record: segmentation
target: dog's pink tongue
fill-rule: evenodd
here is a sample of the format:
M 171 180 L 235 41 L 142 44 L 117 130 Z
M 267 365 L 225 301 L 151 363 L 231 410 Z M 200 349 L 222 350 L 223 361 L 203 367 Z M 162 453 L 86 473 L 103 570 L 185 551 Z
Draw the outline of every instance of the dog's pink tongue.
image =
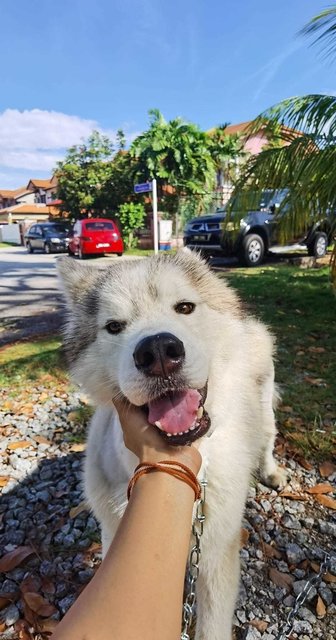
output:
M 148 419 L 151 424 L 155 424 L 155 422 L 160 422 L 161 429 L 168 433 L 174 434 L 187 431 L 194 423 L 201 398 L 201 396 L 197 390 L 192 389 L 161 398 L 153 401 L 149 403 L 149 414 Z

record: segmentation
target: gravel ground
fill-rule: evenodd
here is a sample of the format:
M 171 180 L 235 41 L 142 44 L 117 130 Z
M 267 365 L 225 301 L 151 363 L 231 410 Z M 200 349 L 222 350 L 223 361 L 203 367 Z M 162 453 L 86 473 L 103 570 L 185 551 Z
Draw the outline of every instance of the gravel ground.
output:
M 4 639 L 44 640 L 93 575 L 100 561 L 99 527 L 84 505 L 81 487 L 82 442 L 83 428 L 77 424 L 79 412 L 85 412 L 85 399 L 78 392 L 60 391 L 50 393 L 49 388 L 38 387 L 29 391 L 29 400 L 3 398 L 0 420 L 0 484 L 2 491 L 0 506 L 0 636 Z M 299 608 L 291 638 L 333 640 L 336 636 L 336 557 L 335 550 L 336 522 L 335 511 L 320 504 L 311 489 L 321 483 L 335 485 L 336 473 L 331 464 L 329 478 L 324 470 L 322 478 L 317 468 L 305 469 L 289 458 L 285 463 L 291 476 L 283 496 L 260 484 L 250 488 L 242 534 L 242 584 L 234 621 L 236 640 L 274 640 L 282 627 L 297 595 L 301 592 L 308 577 L 316 575 L 326 551 L 333 557 L 328 573 L 310 592 L 305 603 Z

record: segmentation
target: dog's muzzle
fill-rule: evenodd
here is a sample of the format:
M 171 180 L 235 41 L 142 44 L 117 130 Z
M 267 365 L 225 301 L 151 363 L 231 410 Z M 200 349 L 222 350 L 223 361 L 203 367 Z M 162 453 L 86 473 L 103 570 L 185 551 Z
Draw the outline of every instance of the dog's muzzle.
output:
M 185 352 L 183 343 L 177 337 L 170 333 L 160 333 L 143 338 L 138 344 L 134 350 L 133 357 L 136 368 L 147 376 L 153 376 L 167 378 L 181 368 L 185 357 Z
M 157 428 L 162 438 L 172 445 L 182 445 L 189 444 L 201 437 L 207 432 L 210 426 L 210 419 L 204 408 L 207 391 L 206 385 L 201 390 L 190 388 L 183 382 L 182 369 L 185 359 L 185 350 L 183 342 L 171 333 L 163 332 L 148 336 L 139 341 L 134 350 L 133 357 L 136 368 L 153 382 L 157 388 L 157 393 L 150 399 L 145 407 L 148 412 L 148 421 Z

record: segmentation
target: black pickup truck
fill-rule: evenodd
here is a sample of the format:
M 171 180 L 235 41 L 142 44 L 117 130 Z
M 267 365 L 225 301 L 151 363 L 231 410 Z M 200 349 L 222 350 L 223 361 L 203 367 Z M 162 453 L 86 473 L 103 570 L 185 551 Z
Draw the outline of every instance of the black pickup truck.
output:
M 280 241 L 277 222 L 279 218 L 275 213 L 279 203 L 267 198 L 267 192 L 261 200 L 259 210 L 249 211 L 240 221 L 238 230 L 234 228 L 233 222 L 225 223 L 226 209 L 220 209 L 209 215 L 200 216 L 189 221 L 184 232 L 184 245 L 192 249 L 196 249 L 206 256 L 237 256 L 241 264 L 250 267 L 260 265 L 269 251 L 283 246 Z M 292 238 L 286 242 L 286 248 L 290 245 L 298 245 L 308 250 L 308 254 L 312 256 L 321 257 L 325 255 L 328 246 L 332 241 L 332 227 L 331 220 L 326 219 L 322 221 L 312 224 L 303 237 Z

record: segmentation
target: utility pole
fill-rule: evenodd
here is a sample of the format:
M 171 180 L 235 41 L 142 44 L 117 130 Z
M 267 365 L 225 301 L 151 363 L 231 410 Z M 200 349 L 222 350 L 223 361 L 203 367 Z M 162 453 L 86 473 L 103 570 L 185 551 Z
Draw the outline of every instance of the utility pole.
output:
M 152 198 L 153 216 L 153 220 L 154 242 L 154 251 L 156 255 L 158 252 L 158 226 L 157 203 L 157 182 L 155 178 L 152 181 Z

